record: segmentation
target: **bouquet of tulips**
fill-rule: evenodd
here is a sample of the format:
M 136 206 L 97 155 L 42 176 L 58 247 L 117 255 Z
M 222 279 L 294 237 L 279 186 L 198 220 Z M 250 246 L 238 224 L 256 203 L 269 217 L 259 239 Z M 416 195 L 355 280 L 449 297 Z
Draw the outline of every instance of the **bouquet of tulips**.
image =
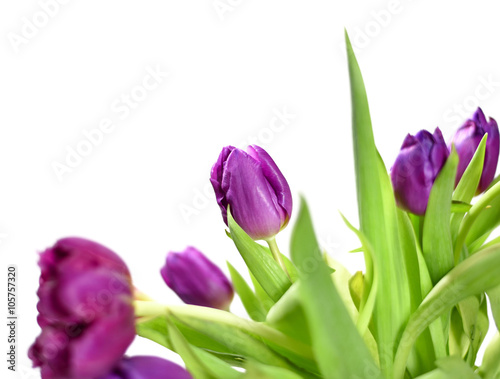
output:
M 292 234 L 289 254 L 280 253 L 275 237 L 289 222 L 292 211 L 292 195 L 284 175 L 266 151 L 255 145 L 244 151 L 230 146 L 223 149 L 212 170 L 210 179 L 230 238 L 248 267 L 249 277 L 228 264 L 231 279 L 194 247 L 167 256 L 166 263 L 160 272 L 167 285 L 187 304 L 174 306 L 155 301 L 135 289 L 127 266 L 118 255 L 98 243 L 78 238 L 64 238 L 40 255 L 39 322 L 42 331 L 28 353 L 35 366 L 41 368 L 42 378 L 115 379 L 194 378 L 199 379 L 402 378 L 500 378 L 500 338 L 498 333 L 489 341 L 480 367 L 475 366 L 477 355 L 492 321 L 488 316 L 488 302 L 496 325 L 500 327 L 500 238 L 488 238 L 500 222 L 500 183 L 494 178 L 499 154 L 499 133 L 496 121 L 486 117 L 480 109 L 457 131 L 448 147 L 439 129 L 408 135 L 392 168 L 388 171 L 375 146 L 365 88 L 351 45 L 346 35 L 352 103 L 352 124 L 360 226 L 346 225 L 359 238 L 360 246 L 353 250 L 363 254 L 367 270 L 351 275 L 342 265 L 324 253 L 318 243 L 306 201 L 302 197 Z M 157 356 L 123 356 L 136 334 L 151 340 L 181 355 L 186 369 Z M 249 317 L 241 318 L 228 311 L 235 292 L 241 299 Z

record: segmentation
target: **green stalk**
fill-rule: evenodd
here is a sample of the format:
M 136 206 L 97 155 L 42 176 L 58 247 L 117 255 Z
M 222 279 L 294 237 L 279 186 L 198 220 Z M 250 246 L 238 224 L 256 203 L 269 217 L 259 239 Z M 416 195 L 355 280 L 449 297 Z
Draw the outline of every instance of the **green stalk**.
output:
M 275 260 L 280 266 L 286 274 L 289 279 L 291 280 L 291 278 L 286 267 L 284 262 L 280 251 L 276 242 L 275 236 L 270 239 L 266 240 L 272 253 Z

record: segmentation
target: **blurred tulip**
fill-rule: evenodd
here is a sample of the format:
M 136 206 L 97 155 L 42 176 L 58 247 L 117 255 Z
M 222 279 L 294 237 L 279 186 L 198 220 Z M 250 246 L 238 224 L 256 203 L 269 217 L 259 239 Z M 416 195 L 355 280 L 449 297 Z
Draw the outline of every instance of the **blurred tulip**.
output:
M 111 373 L 99 379 L 166 379 L 192 379 L 192 376 L 182 367 L 176 364 L 161 358 L 150 356 L 136 356 L 129 358 L 123 358 Z
M 198 250 L 193 247 L 187 247 L 184 251 L 179 253 L 171 252 L 167 255 L 166 265 L 161 269 L 161 275 L 166 283 L 185 303 L 190 304 L 228 310 L 234 295 L 233 286 L 221 270 Z
M 29 355 L 35 367 L 41 367 L 42 379 L 68 379 L 97 378 L 108 373 L 122 357 L 135 335 L 135 323 L 130 274 L 124 262 L 113 252 L 100 244 L 80 238 L 66 238 L 59 241 L 52 247 L 41 253 L 39 264 L 41 272 L 38 294 L 38 322 L 43 331 L 29 350 Z
M 457 131 L 452 140 L 452 143 L 456 148 L 459 158 L 459 162 L 456 180 L 457 185 L 470 162 L 481 140 L 486 133 L 488 134 L 486 144 L 485 155 L 482 175 L 478 187 L 478 193 L 483 192 L 490 184 L 495 176 L 499 155 L 500 142 L 498 125 L 495 120 L 491 117 L 488 122 L 482 110 L 479 107 L 470 120 L 469 118 Z
M 227 210 L 229 205 L 232 216 L 240 227 L 254 240 L 267 240 L 273 237 L 286 226 L 290 218 L 292 210 L 292 198 L 290 189 L 286 180 L 275 163 L 265 150 L 253 144 L 245 151 L 230 146 L 224 147 L 211 171 L 211 182 L 215 192 L 217 201 L 221 209 L 224 221 L 227 225 Z
M 415 214 L 422 215 L 425 213 L 432 186 L 435 180 L 445 163 L 449 153 L 440 130 L 437 127 L 433 135 L 423 129 L 414 136 L 408 134 L 404 141 L 398 156 L 391 170 L 391 178 L 395 194 L 397 204 L 402 208 Z

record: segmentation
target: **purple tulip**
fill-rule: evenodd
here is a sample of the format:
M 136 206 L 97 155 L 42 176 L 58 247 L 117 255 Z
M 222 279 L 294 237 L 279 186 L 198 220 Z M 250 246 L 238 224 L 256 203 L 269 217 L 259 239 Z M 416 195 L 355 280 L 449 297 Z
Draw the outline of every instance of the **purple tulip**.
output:
M 199 251 L 193 247 L 187 247 L 183 252 L 179 253 L 171 252 L 167 255 L 166 264 L 161 270 L 161 275 L 166 283 L 185 303 L 190 304 L 228 310 L 234 295 L 234 291 L 231 283 L 220 269 Z
M 462 127 L 459 128 L 453 138 L 452 143 L 456 148 L 459 158 L 459 162 L 456 180 L 457 185 L 470 162 L 481 140 L 486 133 L 488 134 L 486 145 L 483 169 L 477 192 L 481 194 L 490 184 L 494 178 L 498 162 L 500 145 L 499 131 L 497 123 L 492 117 L 488 122 L 482 110 L 479 107 L 470 120 L 467 120 Z
M 440 130 L 437 127 L 433 135 L 423 129 L 414 136 L 408 134 L 404 141 L 398 156 L 391 170 L 391 178 L 395 194 L 397 204 L 402 208 L 415 214 L 422 215 L 425 213 L 431 189 L 436 178 L 444 165 L 449 154 L 449 152 Z
M 129 358 L 123 358 L 111 373 L 99 379 L 102 379 L 174 379 L 192 379 L 192 376 L 182 367 L 176 364 L 161 358 L 149 356 L 136 356 Z
M 38 294 L 39 300 L 37 307 L 39 312 L 38 321 L 42 331 L 28 352 L 35 367 L 41 367 L 42 379 L 83 379 L 98 378 L 108 373 L 122 357 L 135 335 L 135 321 L 130 274 L 126 265 L 115 253 L 100 244 L 80 238 L 66 238 L 59 241 L 52 247 L 41 253 L 39 264 L 41 272 Z
M 229 205 L 232 216 L 241 228 L 251 237 L 255 240 L 266 240 L 273 237 L 286 226 L 290 218 L 292 210 L 292 198 L 290 189 L 286 180 L 275 163 L 265 150 L 256 145 L 248 146 L 247 152 L 230 146 L 224 148 L 211 171 L 211 182 L 215 192 L 217 201 L 221 209 L 224 221 L 227 226 L 227 210 Z

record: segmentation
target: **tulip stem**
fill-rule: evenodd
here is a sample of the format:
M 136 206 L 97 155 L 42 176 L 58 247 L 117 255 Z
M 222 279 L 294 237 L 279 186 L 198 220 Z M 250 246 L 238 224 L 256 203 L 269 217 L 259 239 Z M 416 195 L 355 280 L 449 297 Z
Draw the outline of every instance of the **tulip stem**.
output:
M 280 266 L 286 274 L 289 279 L 291 280 L 291 278 L 287 269 L 281 253 L 276 242 L 276 240 L 273 236 L 273 238 L 266 240 L 272 253 L 275 260 Z

